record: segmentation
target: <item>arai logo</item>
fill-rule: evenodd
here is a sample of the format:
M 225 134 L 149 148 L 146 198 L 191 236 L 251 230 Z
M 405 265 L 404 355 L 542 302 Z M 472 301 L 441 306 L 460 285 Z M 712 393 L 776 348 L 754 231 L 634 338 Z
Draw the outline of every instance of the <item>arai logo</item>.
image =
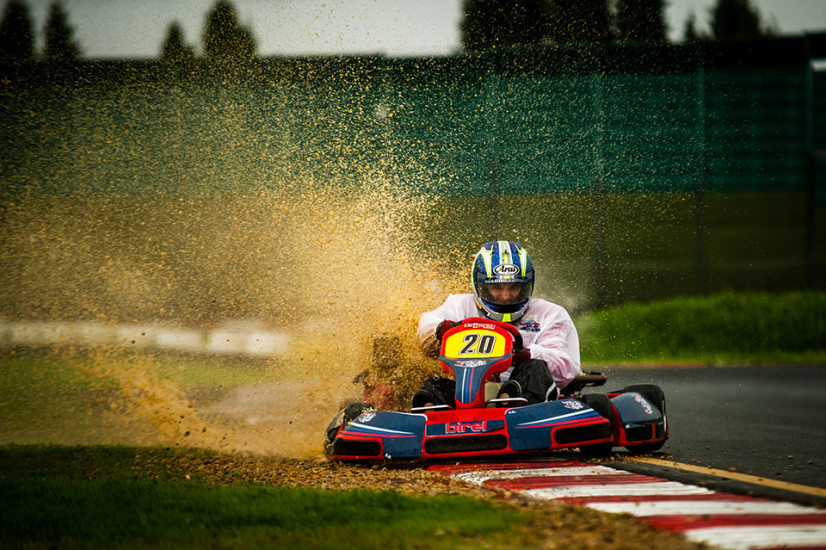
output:
M 500 276 L 510 276 L 517 275 L 520 271 L 519 267 L 513 264 L 499 264 L 493 268 L 493 274 Z

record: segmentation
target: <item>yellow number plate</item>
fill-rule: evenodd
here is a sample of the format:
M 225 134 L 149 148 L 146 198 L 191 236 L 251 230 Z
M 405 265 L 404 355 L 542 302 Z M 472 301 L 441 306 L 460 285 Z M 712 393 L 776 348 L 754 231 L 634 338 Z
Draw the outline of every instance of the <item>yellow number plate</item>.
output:
M 495 332 L 487 330 L 470 330 L 468 331 L 461 331 L 449 336 L 445 343 L 444 352 L 444 357 L 456 359 L 461 358 L 478 358 L 497 357 L 505 355 L 506 339 L 501 335 Z

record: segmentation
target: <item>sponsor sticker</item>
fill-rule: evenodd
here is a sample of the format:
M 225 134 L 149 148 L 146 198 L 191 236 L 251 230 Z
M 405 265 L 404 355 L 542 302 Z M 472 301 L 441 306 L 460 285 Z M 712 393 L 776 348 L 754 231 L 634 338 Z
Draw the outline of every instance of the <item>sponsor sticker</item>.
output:
M 507 264 L 503 263 L 498 265 L 493 268 L 493 274 L 500 276 L 512 276 L 516 275 L 520 273 L 520 268 L 514 264 Z
M 653 410 L 651 406 L 641 395 L 637 394 L 635 397 L 636 401 L 642 406 L 647 415 L 653 415 Z
M 541 328 L 538 322 L 531 320 L 527 320 L 522 322 L 518 328 L 527 332 L 539 332 Z
M 464 328 L 469 329 L 479 329 L 494 330 L 496 327 L 496 325 L 489 323 L 473 322 L 468 323 L 463 323 Z
M 485 366 L 486 362 L 482 360 L 459 360 L 454 363 L 456 367 L 472 368 L 481 366 Z

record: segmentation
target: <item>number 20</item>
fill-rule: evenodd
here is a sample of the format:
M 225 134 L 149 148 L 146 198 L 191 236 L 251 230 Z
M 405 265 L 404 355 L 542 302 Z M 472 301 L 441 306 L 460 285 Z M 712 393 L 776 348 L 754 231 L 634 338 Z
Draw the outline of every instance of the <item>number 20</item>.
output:
M 488 334 L 480 336 L 479 334 L 474 333 L 470 333 L 463 338 L 464 346 L 459 353 L 461 355 L 471 354 L 476 353 L 485 355 L 491 353 L 494 347 L 495 341 L 495 336 Z

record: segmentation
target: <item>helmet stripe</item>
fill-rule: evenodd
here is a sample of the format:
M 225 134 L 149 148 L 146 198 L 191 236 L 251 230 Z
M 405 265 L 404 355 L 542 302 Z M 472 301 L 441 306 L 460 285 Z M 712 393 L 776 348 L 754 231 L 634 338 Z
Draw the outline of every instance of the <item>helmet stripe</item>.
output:
M 499 260 L 498 265 L 507 264 L 513 264 L 513 259 L 511 251 L 511 243 L 507 241 L 499 241 L 498 243 L 500 250 L 500 256 Z M 502 278 L 505 279 L 510 279 L 514 276 L 510 275 L 503 275 Z
M 510 251 L 510 246 L 509 242 L 505 241 L 500 241 L 498 242 L 500 253 L 500 259 L 499 264 L 512 263 Z
M 489 250 L 483 247 L 479 253 L 482 258 L 484 265 L 486 273 L 486 277 L 488 278 L 492 277 L 492 265 L 493 247 Z
M 526 278 L 527 258 L 527 252 L 524 248 L 520 247 L 519 250 L 519 258 L 522 278 Z

